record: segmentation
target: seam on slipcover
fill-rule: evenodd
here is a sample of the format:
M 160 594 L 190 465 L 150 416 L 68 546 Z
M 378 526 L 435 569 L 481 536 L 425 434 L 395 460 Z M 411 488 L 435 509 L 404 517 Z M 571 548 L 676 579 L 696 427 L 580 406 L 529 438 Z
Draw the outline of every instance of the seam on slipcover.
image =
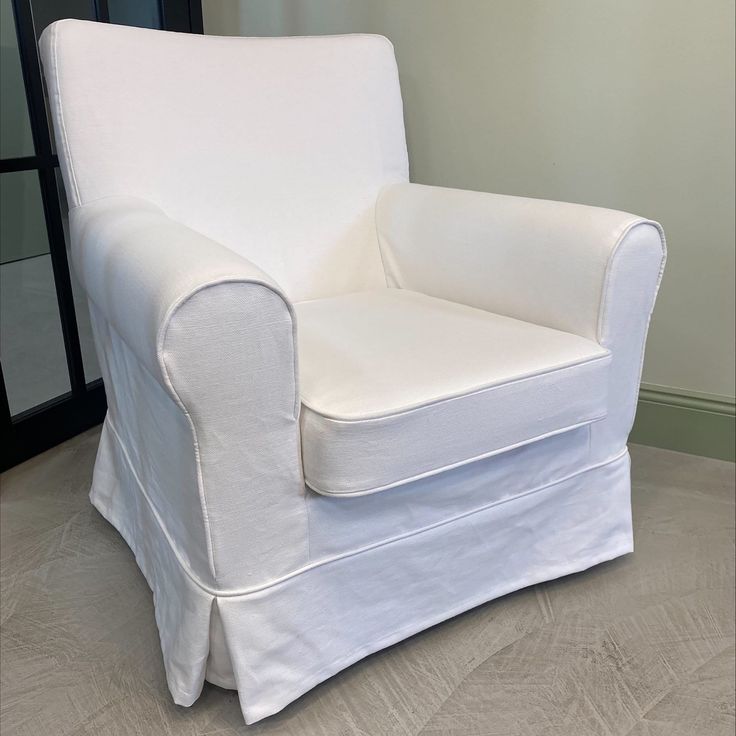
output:
M 123 456 L 134 479 L 156 522 L 161 529 L 173 553 L 186 575 L 205 592 L 220 597 L 239 597 L 262 591 L 278 585 L 318 567 L 325 566 L 367 552 L 371 550 L 398 542 L 453 523 L 459 520 L 546 490 L 579 476 L 617 462 L 628 454 L 627 446 L 613 457 L 569 474 L 550 483 L 539 486 L 513 496 L 490 503 L 447 519 L 352 550 L 305 565 L 287 574 L 258 585 L 238 590 L 222 590 L 210 587 L 202 582 L 184 561 L 163 524 L 157 510 L 153 505 L 132 464 L 126 448 L 111 422 L 108 422 L 114 437 L 123 452 Z
M 648 225 L 653 227 L 659 232 L 662 251 L 662 260 L 658 279 L 652 304 L 653 308 L 660 285 L 666 258 L 666 248 L 665 235 L 662 227 L 658 222 L 638 217 L 634 220 L 627 222 L 622 228 L 616 238 L 614 246 L 610 253 L 606 263 L 598 311 L 596 333 L 598 342 L 602 347 L 603 332 L 605 316 L 605 307 L 607 303 L 611 277 L 614 261 L 620 247 L 632 230 L 641 225 Z
M 71 182 L 73 189 L 72 193 L 77 203 L 81 203 L 81 198 L 76 174 L 72 160 L 66 127 L 64 120 L 64 115 L 61 97 L 58 52 L 57 54 L 59 31 L 58 33 L 58 25 L 53 28 L 52 46 L 53 68 L 55 84 L 56 88 L 54 101 L 58 110 L 59 125 L 64 152 Z M 57 21 L 61 23 L 67 22 L 67 20 Z
M 277 710 L 244 707 L 253 724 L 262 719 L 277 714 L 296 699 L 327 679 L 367 656 L 405 640 L 409 637 L 453 618 L 467 611 L 521 589 L 586 570 L 602 563 L 632 552 L 633 546 L 628 539 L 625 543 L 619 543 L 585 561 L 585 568 L 575 565 L 551 578 L 544 576 L 540 579 L 532 576 L 503 587 L 489 595 L 485 593 L 474 597 L 437 616 L 431 616 L 409 626 L 404 626 L 370 644 L 358 647 L 349 654 L 314 673 L 309 673 L 308 687 L 293 687 L 285 693 L 281 691 Z
M 293 418 L 298 420 L 300 405 L 299 395 L 297 335 L 296 319 L 293 306 L 284 294 L 276 287 L 261 279 L 238 277 L 220 277 L 198 285 L 191 290 L 177 298 L 168 308 L 158 329 L 156 349 L 156 355 L 163 372 L 166 382 L 170 380 L 163 356 L 163 348 L 170 324 L 175 312 L 190 299 L 202 291 L 221 285 L 230 284 L 238 284 L 260 286 L 271 292 L 279 298 L 286 308 L 290 318 L 292 338 L 292 360 L 295 398 L 293 410 Z
M 109 412 L 106 417 L 107 424 L 122 453 L 124 459 L 133 478 L 149 508 L 179 564 L 190 579 L 205 591 L 211 594 L 215 594 L 216 590 L 203 583 L 189 565 L 181 556 L 177 545 L 168 530 L 138 475 L 124 441 L 116 429 Z
M 240 591 L 210 591 L 214 594 L 225 597 L 235 597 L 257 592 L 279 585 L 314 568 L 324 566 L 348 558 L 422 534 L 496 507 L 542 492 L 576 477 L 614 463 L 620 460 L 628 455 L 628 447 L 625 445 L 622 451 L 610 459 L 606 460 L 565 476 L 545 485 L 539 486 L 505 499 L 490 503 L 469 511 L 406 533 L 402 534 L 344 553 L 318 561 L 263 584 Z
M 580 428 L 591 425 L 606 418 L 608 413 L 587 420 L 555 430 L 509 445 L 475 456 L 433 469 L 389 484 L 353 491 L 338 492 L 325 490 L 317 487 L 309 482 L 305 481 L 309 488 L 319 494 L 330 498 L 355 497 L 370 495 L 392 489 L 448 471 L 516 449 L 520 447 Z
M 383 193 L 389 186 L 383 185 L 378 191 L 374 205 L 373 211 L 374 225 L 378 249 L 385 282 L 387 288 L 391 288 L 389 281 L 384 255 L 381 233 L 378 222 L 379 218 L 378 212 L 379 208 L 379 204 Z
M 210 281 L 199 284 L 189 291 L 178 297 L 168 308 L 157 331 L 156 342 L 156 357 L 164 379 L 164 389 L 171 389 L 170 380 L 162 362 L 162 348 L 169 321 L 174 311 L 190 298 L 202 290 L 222 284 L 250 284 L 263 287 L 280 297 L 287 308 L 292 326 L 292 332 L 295 396 L 293 415 L 295 419 L 299 418 L 301 404 L 298 383 L 298 360 L 296 316 L 290 301 L 277 287 L 260 278 L 235 277 L 218 277 Z M 149 206 L 152 211 L 160 214 L 168 220 L 189 230 L 218 245 L 218 242 L 190 228 L 183 222 L 173 219 L 157 205 L 149 200 L 127 195 L 110 195 L 70 207 L 68 211 L 85 209 L 100 201 L 111 199 L 123 200 L 131 199 Z M 147 367 L 137 352 L 121 334 L 109 318 L 106 307 L 101 304 L 85 289 L 85 295 L 88 300 L 95 304 L 107 321 L 115 330 L 117 335 L 131 351 L 138 361 L 157 382 L 162 383 Z M 249 264 L 248 259 L 242 258 L 244 263 Z M 181 409 L 185 408 L 177 401 Z M 178 395 L 171 398 L 178 399 Z
M 434 406 L 447 402 L 469 397 L 502 387 L 509 386 L 558 371 L 585 365 L 589 365 L 602 361 L 610 361 L 612 354 L 610 350 L 603 348 L 604 354 L 591 358 L 585 358 L 575 361 L 561 364 L 535 372 L 528 373 L 510 380 L 504 380 L 444 396 L 427 402 L 411 405 L 377 415 L 367 415 L 355 418 L 346 418 L 328 414 L 317 409 L 309 403 L 309 399 L 301 398 L 302 405 L 314 413 L 331 422 L 347 424 L 356 424 L 397 418 Z
M 383 41 L 393 49 L 393 44 L 389 38 L 382 34 L 365 32 L 327 34 L 323 35 L 313 34 L 294 36 L 227 36 L 207 34 L 192 34 L 176 31 L 153 29 L 141 27 L 125 27 L 136 33 L 153 31 L 157 35 L 161 34 L 185 36 L 189 39 L 201 39 L 201 43 L 239 42 L 245 41 L 262 42 L 287 41 L 291 42 L 306 39 L 318 40 L 331 39 L 369 38 Z M 78 25 L 100 25 L 95 21 L 73 18 L 65 18 L 56 22 L 71 22 Z
M 239 278 L 221 278 L 199 285 L 174 301 L 167 310 L 158 331 L 156 342 L 156 356 L 165 382 L 175 400 L 187 417 L 192 431 L 197 471 L 198 489 L 204 519 L 209 559 L 214 580 L 217 581 L 217 570 L 207 505 L 207 499 L 202 471 L 200 445 L 196 425 L 190 412 L 179 395 L 170 377 L 164 354 L 164 347 L 171 323 L 176 312 L 191 298 L 203 291 L 224 284 L 234 284 L 255 285 L 263 287 L 275 294 L 286 307 L 291 322 L 293 382 L 295 397 L 293 412 L 297 434 L 300 430 L 298 421 L 300 401 L 299 402 L 296 323 L 293 307 L 282 293 L 271 285 L 261 280 Z
M 394 46 L 391 40 L 383 34 L 362 32 L 318 35 L 313 34 L 293 36 L 227 36 L 207 34 L 192 34 L 175 31 L 135 27 L 135 31 L 153 31 L 158 34 L 164 33 L 170 35 L 186 36 L 193 39 L 203 39 L 203 43 L 212 42 L 211 39 L 216 39 L 215 43 L 224 42 L 240 41 L 263 42 L 263 43 L 281 41 L 286 41 L 290 42 L 305 39 L 315 40 L 364 38 L 382 40 L 394 51 Z M 96 22 L 86 20 L 69 18 L 64 20 L 74 21 L 83 24 L 90 24 Z
M 645 356 L 645 344 L 658 294 L 660 289 L 667 258 L 667 251 L 666 236 L 662 225 L 654 220 L 642 219 L 630 226 L 622 236 L 606 266 L 606 279 L 599 314 L 599 344 L 602 344 L 604 336 L 607 297 L 613 271 L 614 257 L 619 247 L 624 241 L 629 232 L 639 225 L 651 225 L 658 231 L 660 237 L 661 253 L 660 264 L 654 291 L 652 297 L 644 333 L 644 340 L 639 351 L 639 365 L 637 387 L 637 395 L 640 386 Z M 633 424 L 637 410 L 637 401 L 633 401 L 632 409 L 629 418 L 629 428 Z
M 213 577 L 217 579 L 214 551 L 201 469 L 201 457 L 196 426 L 190 413 L 172 383 L 163 356 L 163 347 L 170 322 L 176 310 L 200 291 L 222 284 L 250 284 L 263 287 L 278 296 L 287 308 L 292 328 L 292 351 L 294 398 L 293 412 L 298 440 L 296 456 L 300 476 L 303 480 L 303 466 L 301 455 L 299 418 L 301 407 L 298 379 L 298 361 L 296 316 L 292 304 L 278 288 L 263 280 L 238 276 L 240 277 L 220 277 L 198 285 L 174 300 L 165 313 L 156 335 L 156 357 L 163 382 L 150 371 L 135 349 L 124 339 L 110 319 L 105 308 L 101 305 L 87 292 L 86 297 L 98 308 L 110 327 L 128 348 L 137 361 L 171 397 L 186 417 L 191 429 L 197 470 L 198 491 L 204 523 L 208 559 Z M 132 199 L 149 206 L 151 210 L 161 214 L 167 220 L 191 230 L 187 225 L 172 218 L 157 205 L 149 200 L 127 195 L 110 195 L 94 201 L 106 199 Z M 78 205 L 71 209 L 82 209 L 94 204 L 91 202 Z M 211 240 L 197 231 L 193 231 L 207 240 Z M 309 541 L 307 540 L 307 553 L 309 556 Z M 305 510 L 308 505 L 304 497 Z M 247 264 L 247 259 L 243 258 L 243 262 Z
M 69 211 L 90 207 L 100 202 L 108 200 L 119 200 L 123 201 L 130 200 L 134 201 L 138 206 L 147 205 L 146 209 L 150 209 L 153 212 L 165 215 L 168 219 L 172 219 L 156 203 L 149 199 L 145 199 L 136 195 L 122 194 L 110 194 L 88 200 L 82 203 L 71 204 L 68 208 Z M 188 227 L 184 223 L 178 220 L 171 220 L 184 227 Z M 208 237 L 203 234 L 202 237 Z

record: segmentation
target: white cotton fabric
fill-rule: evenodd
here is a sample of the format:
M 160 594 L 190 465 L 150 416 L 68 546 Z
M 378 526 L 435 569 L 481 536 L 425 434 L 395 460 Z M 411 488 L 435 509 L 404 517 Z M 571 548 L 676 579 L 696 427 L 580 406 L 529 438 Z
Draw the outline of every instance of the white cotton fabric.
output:
M 318 493 L 348 495 L 378 492 L 605 417 L 610 353 L 594 341 L 403 289 L 383 289 L 296 304 L 300 361 L 302 454 L 306 484 Z
M 192 705 L 205 679 L 222 687 L 237 689 L 246 723 L 253 723 L 278 711 L 320 682 L 365 656 L 482 603 L 521 588 L 581 570 L 633 551 L 628 452 L 601 466 L 580 470 L 577 474 L 540 487 L 530 487 L 510 501 L 495 501 L 461 514 L 447 513 L 442 522 L 419 527 L 410 533 L 355 548 L 351 553 L 327 556 L 262 589 L 215 593 L 205 590 L 183 574 L 180 565 L 141 498 L 109 432 L 104 430 L 91 498 L 95 506 L 125 536 L 152 588 L 171 694 L 179 705 Z M 386 498 L 387 493 L 348 500 L 319 497 L 320 501 L 340 504 Z M 464 490 L 463 483 L 450 483 L 444 490 L 446 498 Z
M 66 192 L 72 207 L 108 196 L 136 196 L 152 202 L 173 218 L 253 261 L 272 276 L 293 300 L 385 286 L 374 223 L 375 202 L 379 189 L 387 183 L 408 180 L 408 167 L 398 75 L 392 46 L 384 36 L 362 35 L 305 38 L 234 38 L 172 33 L 67 19 L 51 25 L 40 41 Z
M 584 569 L 632 550 L 627 437 L 633 421 L 647 328 L 665 261 L 660 226 L 633 215 L 588 207 L 407 184 L 405 144 L 395 62 L 387 40 L 368 36 L 277 39 L 218 39 L 64 20 L 43 32 L 41 48 L 62 169 L 71 199 L 72 262 L 87 293 L 109 406 L 94 472 L 91 501 L 126 539 L 152 589 L 168 684 L 175 702 L 191 706 L 206 680 L 237 689 L 247 724 L 273 714 L 311 687 L 360 658 L 457 613 L 518 588 Z
M 388 285 L 412 290 L 579 335 L 592 340 L 600 340 L 606 291 L 610 283 L 610 257 L 629 231 L 648 222 L 635 215 L 583 205 L 411 184 L 398 184 L 384 188 L 377 203 L 377 224 Z M 660 234 L 654 232 L 655 252 L 660 246 Z

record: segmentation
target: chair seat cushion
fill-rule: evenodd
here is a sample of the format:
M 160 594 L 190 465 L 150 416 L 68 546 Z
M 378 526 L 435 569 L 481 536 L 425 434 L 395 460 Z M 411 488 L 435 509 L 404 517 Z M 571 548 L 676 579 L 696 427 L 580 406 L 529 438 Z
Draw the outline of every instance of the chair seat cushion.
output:
M 302 302 L 296 305 L 301 400 L 302 454 L 306 484 L 316 492 L 329 495 L 358 495 L 384 490 L 604 418 L 606 412 L 609 351 L 589 339 L 406 290 L 386 289 Z

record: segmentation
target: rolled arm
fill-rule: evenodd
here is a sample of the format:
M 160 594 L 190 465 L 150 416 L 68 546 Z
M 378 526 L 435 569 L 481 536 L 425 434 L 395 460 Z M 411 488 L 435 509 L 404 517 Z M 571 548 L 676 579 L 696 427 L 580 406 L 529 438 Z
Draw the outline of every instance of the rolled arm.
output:
M 657 223 L 626 213 L 581 205 L 399 183 L 383 190 L 377 204 L 377 225 L 388 285 L 414 290 L 589 338 L 612 351 L 608 391 L 609 405 L 606 419 L 590 429 L 590 461 L 600 463 L 620 453 L 625 447 L 635 414 L 647 330 L 666 259 L 663 230 Z
M 122 444 L 149 499 L 193 576 L 206 586 L 222 590 L 240 590 L 284 574 L 305 563 L 308 547 L 299 446 L 297 360 L 292 306 L 270 278 L 246 259 L 170 218 L 156 206 L 136 198 L 114 196 L 76 208 L 70 213 L 73 264 L 91 302 L 96 339 L 109 400 L 108 420 L 117 441 Z M 203 541 L 194 544 L 200 528 Z
M 650 249 L 659 263 L 663 262 L 664 243 L 660 225 L 629 213 L 581 205 L 412 184 L 396 184 L 382 191 L 377 206 L 377 224 L 382 254 L 389 284 L 466 304 L 602 341 L 608 281 L 614 260 L 623 240 L 634 235 L 641 243 L 640 248 Z
M 170 218 L 153 203 L 134 197 L 108 197 L 70 210 L 73 264 L 89 298 L 126 342 L 138 358 L 154 376 L 167 383 L 164 356 L 169 330 L 177 312 L 200 291 L 222 285 L 251 284 L 255 295 L 262 290 L 272 292 L 275 309 L 281 309 L 289 320 L 293 319 L 292 307 L 272 279 L 251 262 L 203 235 Z M 206 342 L 208 335 L 204 333 L 199 336 Z

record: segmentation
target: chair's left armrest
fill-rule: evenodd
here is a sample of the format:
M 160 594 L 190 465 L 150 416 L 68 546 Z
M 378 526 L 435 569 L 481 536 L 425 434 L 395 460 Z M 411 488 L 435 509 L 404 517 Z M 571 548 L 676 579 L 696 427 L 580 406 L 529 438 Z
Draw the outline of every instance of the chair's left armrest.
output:
M 108 426 L 133 459 L 134 470 L 179 552 L 202 584 L 221 590 L 241 589 L 284 575 L 306 562 L 308 554 L 305 500 L 299 445 L 299 397 L 294 315 L 292 305 L 271 278 L 250 261 L 164 213 L 157 205 L 135 197 L 113 196 L 70 210 L 73 263 L 89 297 L 96 341 L 109 401 Z
M 165 354 L 171 350 L 171 327 L 195 300 L 203 303 L 202 313 L 213 310 L 215 287 L 241 284 L 252 291 L 255 299 L 262 290 L 273 293 L 275 306 L 285 314 L 287 321 L 294 321 L 291 305 L 272 279 L 254 264 L 215 241 L 169 217 L 153 203 L 136 197 L 115 195 L 70 209 L 70 226 L 72 238 L 72 259 L 75 271 L 90 299 L 124 339 L 135 355 L 157 379 L 168 388 Z M 206 350 L 212 334 L 203 327 L 199 334 L 202 351 Z M 214 313 L 213 323 L 217 324 L 225 316 Z
M 664 262 L 665 246 L 660 225 L 629 213 L 581 205 L 411 184 L 395 184 L 382 191 L 377 206 L 377 224 L 383 260 L 390 285 L 405 288 L 605 342 L 606 313 L 614 296 L 609 288 L 615 263 L 632 255 L 655 263 L 655 275 L 641 282 L 641 288 L 655 292 Z M 633 250 L 624 246 L 626 241 L 637 244 Z

